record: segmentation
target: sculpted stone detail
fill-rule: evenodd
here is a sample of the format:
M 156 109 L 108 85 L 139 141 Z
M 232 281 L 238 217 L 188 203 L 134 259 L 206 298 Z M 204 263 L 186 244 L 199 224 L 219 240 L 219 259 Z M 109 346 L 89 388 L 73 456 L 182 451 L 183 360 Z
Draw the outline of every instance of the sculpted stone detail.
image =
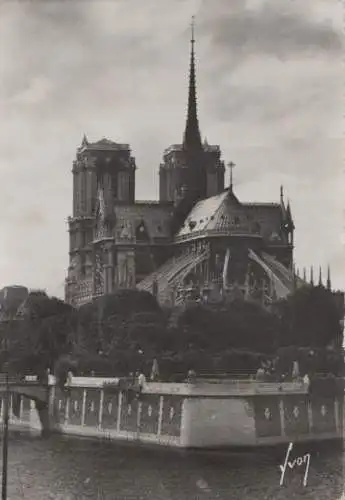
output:
M 131 288 L 135 286 L 135 261 L 134 252 L 119 252 L 117 260 L 117 283 L 119 287 L 124 288 Z
M 121 240 L 132 240 L 133 238 L 133 231 L 132 224 L 128 221 L 120 221 L 120 225 L 118 230 L 117 231 L 117 237 Z
M 126 256 L 122 254 L 119 254 L 118 257 L 117 276 L 118 274 L 118 286 L 123 288 L 126 284 L 127 280 L 127 265 Z

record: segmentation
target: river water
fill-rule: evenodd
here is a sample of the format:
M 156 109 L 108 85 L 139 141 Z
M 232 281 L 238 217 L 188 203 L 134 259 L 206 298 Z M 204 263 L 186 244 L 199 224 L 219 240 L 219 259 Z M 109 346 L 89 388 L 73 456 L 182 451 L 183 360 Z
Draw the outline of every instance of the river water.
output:
M 343 493 L 344 488 L 343 469 L 345 455 L 342 451 L 330 448 L 311 451 L 311 458 L 307 486 L 303 488 L 302 481 L 305 469 L 301 467 L 287 470 L 283 486 L 279 487 L 280 475 L 279 464 L 284 464 L 285 450 L 266 453 L 194 452 L 181 452 L 133 446 L 128 444 L 105 444 L 95 441 L 56 436 L 47 440 L 25 433 L 14 432 L 10 434 L 9 457 L 8 500 L 50 500 L 104 499 L 111 500 L 123 499 L 134 500 L 177 500 L 206 499 L 233 500 L 237 499 L 262 500 L 300 499 L 344 500 Z

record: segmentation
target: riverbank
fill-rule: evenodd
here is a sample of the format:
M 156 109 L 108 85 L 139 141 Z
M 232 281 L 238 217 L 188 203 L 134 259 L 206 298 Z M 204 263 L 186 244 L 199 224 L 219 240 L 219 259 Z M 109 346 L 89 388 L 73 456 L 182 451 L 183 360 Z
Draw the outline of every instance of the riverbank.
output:
M 147 383 L 141 392 L 132 387 L 126 388 L 103 379 L 71 379 L 65 391 L 54 385 L 50 387 L 49 410 L 45 411 L 43 427 L 34 403 L 22 397 L 18 419 L 13 419 L 13 424 L 40 431 L 47 435 L 58 432 L 76 437 L 118 442 L 125 441 L 141 444 L 190 449 L 245 448 L 285 445 L 292 441 L 296 443 L 311 443 L 316 441 L 343 440 L 343 395 L 308 392 L 308 387 L 302 383 L 262 383 L 250 380 L 220 382 L 216 384 L 201 382 L 179 384 L 165 383 Z

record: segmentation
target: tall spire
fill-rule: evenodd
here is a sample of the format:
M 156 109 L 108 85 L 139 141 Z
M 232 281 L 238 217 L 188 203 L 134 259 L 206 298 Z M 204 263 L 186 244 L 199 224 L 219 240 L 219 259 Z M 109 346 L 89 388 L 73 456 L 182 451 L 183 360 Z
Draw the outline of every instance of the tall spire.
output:
M 331 280 L 330 271 L 330 267 L 328 264 L 327 273 L 327 282 L 326 286 L 328 290 L 331 290 Z
M 229 167 L 230 173 L 230 182 L 229 189 L 232 193 L 233 189 L 233 169 L 234 169 L 236 165 L 235 163 L 231 161 L 226 165 Z
M 194 30 L 194 16 L 192 16 L 191 31 L 191 49 L 190 62 L 189 85 L 188 105 L 186 125 L 184 134 L 183 143 L 184 148 L 190 150 L 202 149 L 202 143 L 197 114 L 196 84 L 195 62 L 194 43 L 195 45 Z
M 84 134 L 82 140 L 81 147 L 87 146 L 88 144 L 88 140 L 85 133 Z
M 293 284 L 293 289 L 296 290 L 297 290 L 298 281 L 299 273 L 298 269 L 296 269 L 296 266 L 294 262 L 292 265 Z
M 291 210 L 290 202 L 288 199 L 286 210 L 286 216 L 292 230 L 296 229 L 295 228 L 292 217 Z

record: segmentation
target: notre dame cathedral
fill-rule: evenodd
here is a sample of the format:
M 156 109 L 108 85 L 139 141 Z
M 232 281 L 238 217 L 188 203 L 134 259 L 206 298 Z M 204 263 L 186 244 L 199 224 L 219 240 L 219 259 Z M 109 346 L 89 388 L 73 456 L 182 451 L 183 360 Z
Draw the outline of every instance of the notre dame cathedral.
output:
M 177 305 L 186 300 L 215 300 L 220 297 L 243 297 L 249 300 L 260 300 L 264 305 L 285 296 L 298 286 L 304 283 L 306 278 L 295 275 L 293 263 L 294 225 L 289 204 L 285 204 L 282 187 L 277 194 L 277 203 L 245 203 L 238 199 L 233 189 L 232 172 L 229 188 L 224 186 L 225 167 L 219 146 L 202 141 L 197 112 L 194 34 L 191 41 L 188 108 L 182 144 L 171 145 L 163 152 L 163 160 L 159 168 L 159 201 L 140 201 L 135 199 L 135 185 L 136 163 L 128 144 L 120 144 L 107 139 L 91 142 L 84 136 L 73 163 L 73 216 L 69 218 L 69 252 L 70 260 L 65 287 L 66 302 L 79 306 L 101 295 L 125 288 L 135 288 L 152 292 L 161 304 Z

